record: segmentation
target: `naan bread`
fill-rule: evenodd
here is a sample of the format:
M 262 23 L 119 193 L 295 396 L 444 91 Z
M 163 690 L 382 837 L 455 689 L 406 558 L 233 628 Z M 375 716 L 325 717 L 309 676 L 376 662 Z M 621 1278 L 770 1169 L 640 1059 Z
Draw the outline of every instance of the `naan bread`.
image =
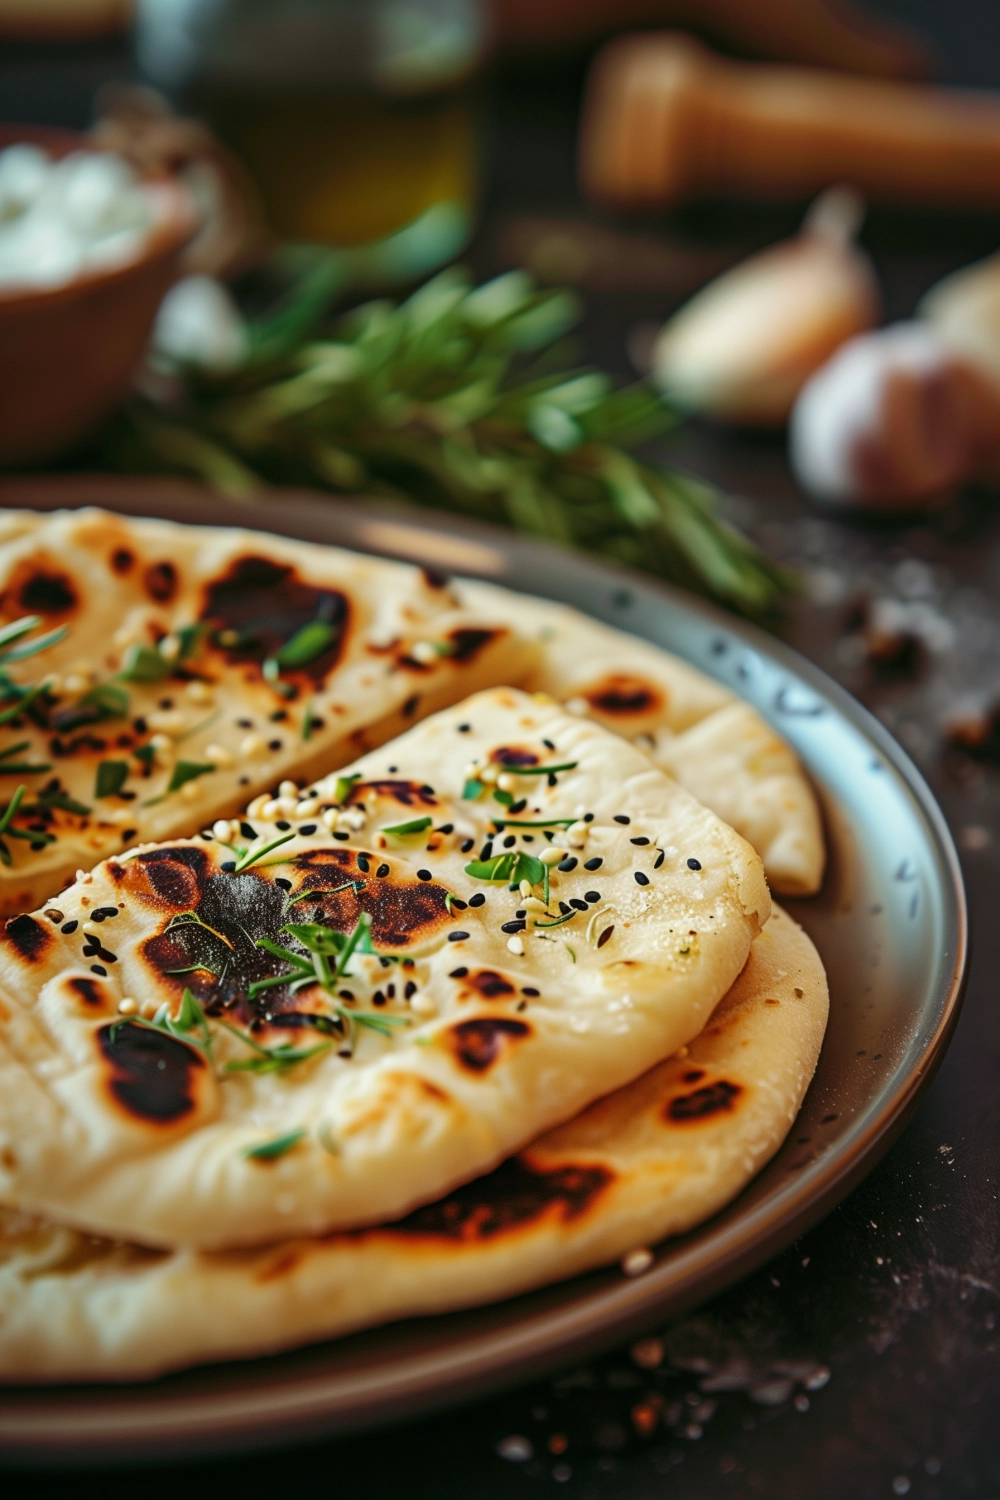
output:
M 548 693 L 577 712 L 588 715 L 638 744 L 653 761 L 746 838 L 761 856 L 770 885 L 777 893 L 801 896 L 816 893 L 822 881 L 826 850 L 817 799 L 793 751 L 749 705 L 664 650 L 597 622 L 564 605 L 515 594 L 493 585 L 463 580 L 457 587 L 468 608 L 487 611 L 536 639 L 541 663 L 525 685 Z
M 30 910 L 85 868 L 140 841 L 189 835 L 238 810 L 288 776 L 304 782 L 393 737 L 419 718 L 481 687 L 522 681 L 535 653 L 509 625 L 460 606 L 448 587 L 418 568 L 244 530 L 185 526 L 85 510 L 48 515 L 0 511 L 0 625 L 35 614 L 46 628 L 68 626 L 67 637 L 48 651 L 10 668 L 12 681 L 24 685 L 49 678 L 53 688 L 4 728 L 0 748 L 0 807 L 23 782 L 28 793 L 13 823 L 22 835 L 4 841 L 11 864 L 0 867 L 0 915 Z M 0 711 L 14 706 L 14 698 L 0 693 Z
M 776 909 L 732 989 L 683 1057 L 675 1056 L 549 1134 L 493 1172 L 392 1226 L 240 1252 L 158 1254 L 89 1237 L 14 1213 L 0 1214 L 0 1375 L 9 1380 L 135 1379 L 200 1361 L 261 1354 L 405 1316 L 439 1312 L 502 1298 L 613 1261 L 629 1250 L 690 1229 L 730 1201 L 777 1150 L 798 1110 L 817 1061 L 828 1010 L 826 975 L 809 939 L 782 911 Z
M 283 829 L 289 841 L 239 874 L 236 851 L 212 838 L 161 845 L 96 867 L 43 912 L 7 921 L 0 957 L 0 1201 L 94 1230 L 151 1244 L 220 1248 L 392 1219 L 492 1167 L 535 1136 L 694 1038 L 739 972 L 770 908 L 760 861 L 749 845 L 626 742 L 586 720 L 511 689 L 494 689 L 435 716 L 316 788 L 308 822 L 263 824 L 256 851 Z M 364 913 L 376 948 L 397 960 L 354 954 L 338 981 L 292 989 L 292 978 L 315 972 L 301 923 L 324 923 L 331 973 L 338 964 L 329 933 L 351 934 Z M 170 1006 L 180 1038 L 119 1013 L 121 999 Z M 209 1015 L 215 1065 L 196 1044 L 202 1028 L 179 1008 L 187 985 Z M 563 844 L 546 909 L 542 850 Z M 290 1067 L 263 1048 L 326 1046 Z M 254 945 L 259 939 L 288 946 L 290 960 Z M 230 836 L 252 842 L 254 823 Z

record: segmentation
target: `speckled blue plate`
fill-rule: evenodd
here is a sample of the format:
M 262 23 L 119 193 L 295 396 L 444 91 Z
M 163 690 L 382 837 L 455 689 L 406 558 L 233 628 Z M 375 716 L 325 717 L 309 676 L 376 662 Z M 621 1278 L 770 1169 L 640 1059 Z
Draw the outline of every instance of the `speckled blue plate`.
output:
M 515 1383 L 604 1348 L 704 1299 L 749 1272 L 825 1213 L 870 1169 L 904 1124 L 941 1058 L 959 1009 L 967 949 L 966 908 L 957 857 L 941 813 L 914 765 L 874 719 L 825 675 L 765 634 L 682 593 L 612 567 L 510 534 L 408 510 L 284 491 L 253 507 L 225 501 L 197 487 L 168 481 L 75 478 L 0 484 L 0 505 L 45 509 L 86 504 L 187 522 L 248 525 L 290 536 L 401 557 L 558 599 L 669 649 L 743 695 L 793 744 L 819 789 L 825 811 L 830 858 L 824 889 L 816 899 L 785 903 L 814 939 L 828 970 L 832 1002 L 829 1026 L 817 1073 L 798 1120 L 778 1155 L 737 1200 L 695 1232 L 663 1244 L 649 1273 L 629 1281 L 614 1267 L 483 1309 L 401 1323 L 267 1359 L 208 1366 L 142 1385 L 7 1389 L 0 1394 L 0 1450 L 9 1460 L 40 1464 L 123 1461 L 249 1449 L 384 1423 Z

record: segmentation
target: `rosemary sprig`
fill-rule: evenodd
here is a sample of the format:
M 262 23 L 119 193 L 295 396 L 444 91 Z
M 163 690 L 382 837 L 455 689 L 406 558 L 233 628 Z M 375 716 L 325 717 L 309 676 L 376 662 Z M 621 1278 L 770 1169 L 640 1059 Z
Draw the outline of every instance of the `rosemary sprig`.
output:
M 321 327 L 330 299 L 343 291 L 343 280 L 329 276 L 325 303 L 311 271 L 288 301 L 302 306 L 290 340 L 249 339 L 255 354 L 236 372 L 223 376 L 179 370 L 180 397 L 135 397 L 105 434 L 100 461 L 122 470 L 190 472 L 246 499 L 268 483 L 312 483 L 340 492 L 381 494 L 453 511 L 589 550 L 698 588 L 751 613 L 766 610 L 793 587 L 790 577 L 720 518 L 718 493 L 689 475 L 642 462 L 626 451 L 674 426 L 678 418 L 646 382 L 618 390 L 599 370 L 553 370 L 562 337 L 581 315 L 576 297 L 564 290 L 538 290 L 526 274 L 515 270 L 475 289 L 465 271 L 453 267 L 434 278 L 398 307 L 383 299 L 356 308 L 331 327 Z
M 251 1147 L 244 1148 L 242 1155 L 249 1160 L 259 1160 L 268 1161 L 276 1159 L 285 1154 L 296 1146 L 308 1134 L 304 1128 L 299 1128 Z
M 219 1024 L 251 1049 L 253 1055 L 243 1059 L 231 1060 L 224 1065 L 223 1072 L 252 1072 L 257 1074 L 274 1073 L 281 1075 L 305 1060 L 328 1051 L 331 1043 L 324 1042 L 308 1048 L 296 1048 L 293 1044 L 283 1043 L 271 1048 L 258 1044 L 251 1036 L 226 1022 L 220 1020 Z

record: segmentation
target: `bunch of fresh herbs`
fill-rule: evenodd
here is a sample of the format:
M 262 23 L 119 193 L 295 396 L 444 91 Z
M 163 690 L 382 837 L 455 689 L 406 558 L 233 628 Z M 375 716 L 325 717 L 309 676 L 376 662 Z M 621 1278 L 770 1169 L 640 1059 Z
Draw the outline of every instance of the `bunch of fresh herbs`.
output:
M 594 369 L 566 368 L 564 334 L 581 316 L 577 298 L 566 290 L 538 290 L 524 272 L 510 272 L 476 289 L 461 268 L 440 273 L 400 305 L 375 299 L 329 323 L 327 308 L 344 283 L 322 263 L 303 274 L 279 313 L 250 325 L 246 362 L 225 375 L 192 368 L 163 372 L 119 414 L 103 439 L 101 461 L 118 469 L 196 474 L 229 494 L 250 499 L 266 484 L 316 484 L 341 493 L 388 496 L 510 526 L 530 535 L 567 543 L 694 587 L 747 612 L 765 612 L 793 587 L 787 575 L 722 519 L 717 493 L 691 476 L 644 462 L 628 451 L 674 426 L 676 417 L 646 382 L 617 390 L 608 376 Z

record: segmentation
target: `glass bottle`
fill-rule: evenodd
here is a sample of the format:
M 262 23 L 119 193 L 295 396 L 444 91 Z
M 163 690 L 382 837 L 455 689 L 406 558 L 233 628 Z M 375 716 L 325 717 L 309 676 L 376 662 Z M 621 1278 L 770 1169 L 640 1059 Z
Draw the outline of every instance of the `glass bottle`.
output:
M 196 109 L 247 166 L 261 194 L 271 225 L 283 238 L 348 246 L 371 243 L 411 227 L 431 236 L 438 264 L 458 253 L 471 231 L 476 201 L 478 156 L 473 84 L 486 39 L 480 0 L 137 0 L 137 58 L 144 75 L 184 107 Z

